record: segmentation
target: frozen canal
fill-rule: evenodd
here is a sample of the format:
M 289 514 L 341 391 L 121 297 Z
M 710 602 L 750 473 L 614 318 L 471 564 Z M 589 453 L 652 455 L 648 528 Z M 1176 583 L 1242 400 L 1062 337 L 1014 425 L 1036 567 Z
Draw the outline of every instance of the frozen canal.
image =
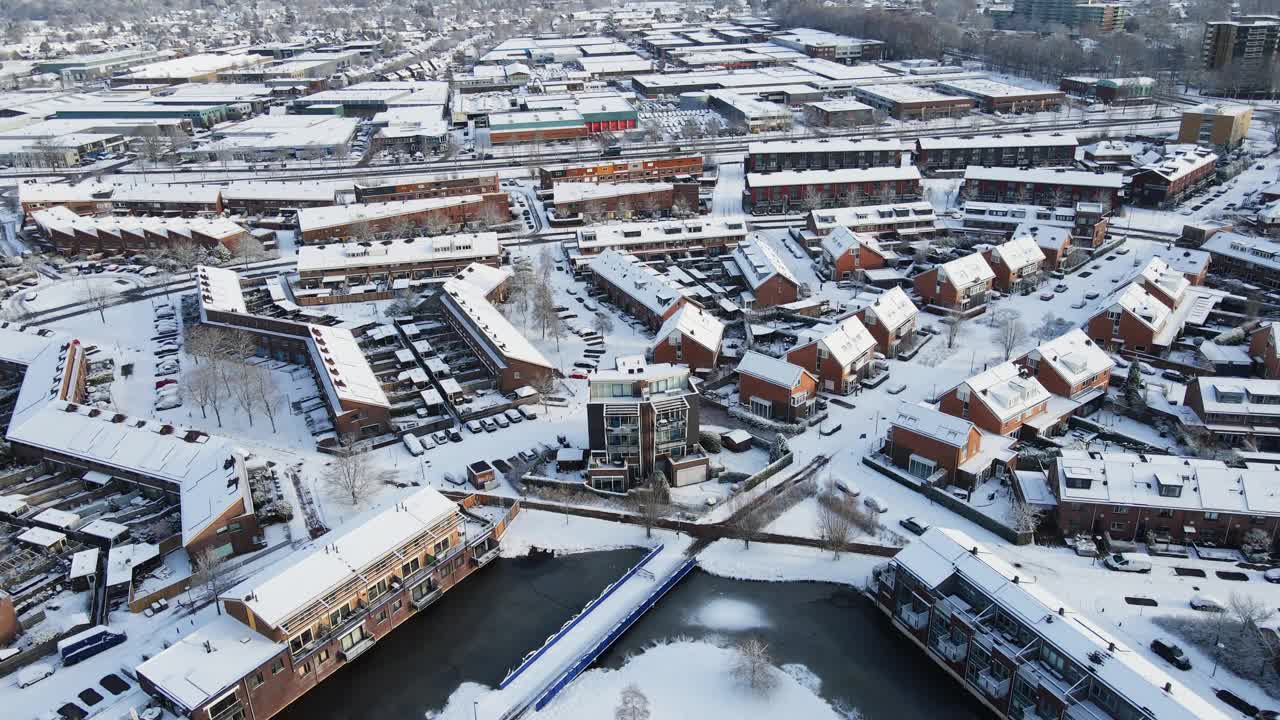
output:
M 838 708 L 859 710 L 865 719 L 928 717 L 949 720 L 977 720 L 983 717 L 976 704 L 914 647 L 895 634 L 867 601 L 851 588 L 823 583 L 766 583 L 731 580 L 696 571 L 601 659 L 606 667 L 620 667 L 628 653 L 638 652 L 654 641 L 678 636 L 727 644 L 748 633 L 762 636 L 770 645 L 776 662 Z M 447 595 L 423 615 L 406 624 L 355 663 L 308 694 L 279 716 L 282 720 L 380 718 L 422 718 L 427 711 L 442 708 L 455 688 L 467 681 L 494 687 L 506 672 L 640 557 L 640 551 L 614 551 L 535 559 L 500 560 Z

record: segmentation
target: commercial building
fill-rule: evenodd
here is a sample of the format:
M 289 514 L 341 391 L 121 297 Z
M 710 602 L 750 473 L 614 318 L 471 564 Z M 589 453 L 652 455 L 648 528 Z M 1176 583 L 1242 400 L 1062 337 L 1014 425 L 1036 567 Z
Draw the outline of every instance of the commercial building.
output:
M 550 189 L 558 182 L 597 182 L 601 183 L 624 182 L 672 182 L 678 180 L 700 178 L 703 172 L 703 158 L 700 154 L 668 158 L 599 160 L 539 167 L 540 186 L 544 189 Z
M 893 167 L 901 165 L 904 148 L 898 139 L 873 140 L 868 139 L 825 138 L 816 140 L 790 140 L 755 142 L 747 144 L 746 172 L 767 172 L 781 170 L 832 170 L 848 168 Z
M 1238 96 L 1249 96 L 1267 91 L 1277 65 L 1280 61 L 1280 16 L 1276 15 L 1241 16 L 1230 20 L 1206 22 L 1202 46 L 1203 68 L 1214 73 L 1209 83 L 1215 87 L 1215 94 L 1230 94 Z
M 1108 33 L 1123 29 L 1124 23 L 1129 13 L 1129 6 L 1118 3 L 1108 3 L 1095 0 L 1014 0 L 1012 13 L 1006 21 L 1000 23 L 1001 27 L 1017 25 L 1021 29 L 1044 28 L 1057 24 L 1074 29 L 1089 27 L 1099 32 Z
M 915 162 L 924 174 L 931 175 L 939 172 L 964 170 L 967 166 L 1004 167 L 1044 167 L 1049 166 L 1068 167 L 1073 165 L 1077 147 L 1075 135 L 1059 133 L 1027 134 L 1009 135 L 954 136 L 931 138 L 925 137 L 917 139 Z
M 1037 288 L 1042 281 L 1042 275 L 1046 258 L 1035 239 L 1028 237 L 1015 237 L 982 253 L 994 273 L 993 287 L 1005 293 L 1015 293 L 1028 294 Z
M 781 171 L 769 173 L 747 172 L 744 193 L 744 205 L 754 214 L 770 214 L 794 212 L 798 208 L 812 210 L 820 208 L 859 206 L 920 200 L 921 196 L 921 175 L 917 168 L 911 165 L 894 167 L 850 168 L 834 170 Z
M 355 185 L 355 196 L 358 203 L 373 203 L 412 200 L 416 199 L 473 195 L 487 195 L 501 192 L 499 176 L 492 172 L 480 171 L 454 173 L 442 175 L 404 176 L 386 179 L 358 179 Z
M 1084 76 L 1063 77 L 1060 83 L 1060 89 L 1068 95 L 1109 105 L 1124 106 L 1153 104 L 1155 100 L 1156 80 L 1152 78 L 1143 76 L 1102 79 Z
M 422 488 L 308 552 L 288 566 L 218 599 L 226 613 L 185 636 L 135 669 L 141 688 L 178 717 L 256 720 L 268 720 L 310 690 L 342 669 L 497 555 L 501 533 L 507 526 L 515 509 L 492 521 L 477 513 L 464 511 L 433 488 Z M 462 504 L 475 506 L 473 498 Z
M 574 263 L 577 264 L 611 249 L 646 259 L 669 255 L 694 255 L 717 256 L 727 253 L 747 238 L 747 224 L 740 218 L 671 220 L 657 222 L 638 222 L 598 225 L 576 231 Z
M 679 207 L 685 215 L 699 208 L 698 183 L 637 182 L 628 183 L 559 182 L 554 185 L 553 198 L 556 219 L 563 220 L 579 216 L 591 223 L 604 219 L 630 219 L 638 217 L 656 217 L 669 215 Z
M 771 43 L 799 51 L 810 57 L 823 59 L 847 65 L 878 60 L 882 57 L 885 44 L 881 41 L 855 38 L 819 30 L 804 28 L 795 28 L 773 35 L 770 39 Z
M 634 256 L 610 249 L 589 260 L 589 266 L 593 281 L 611 301 L 652 330 L 658 330 L 688 301 L 682 289 Z
M 950 313 L 970 317 L 984 312 L 988 296 L 995 276 L 994 272 L 979 252 L 953 260 L 918 274 L 911 279 L 918 296 L 929 305 Z
M 756 98 L 735 88 L 727 90 L 715 90 L 707 91 L 709 106 L 725 117 L 730 126 L 741 128 L 752 134 L 787 129 L 791 127 L 793 120 L 790 110 L 786 107 Z
M 1065 102 L 1065 93 L 1058 91 L 1031 90 L 987 79 L 963 79 L 942 81 L 935 84 L 936 88 L 946 93 L 975 99 L 978 103 L 978 109 L 990 113 L 1032 113 L 1055 109 Z
M 832 325 L 817 325 L 802 332 L 796 344 L 785 353 L 787 362 L 804 368 L 818 380 L 821 391 L 848 395 L 853 393 L 861 381 L 871 374 L 873 365 L 873 354 L 877 346 L 876 340 L 857 316 L 851 316 L 840 322 Z
M 927 120 L 939 117 L 954 117 L 964 115 L 975 108 L 976 102 L 971 98 L 945 94 L 913 84 L 897 83 L 857 86 L 852 88 L 853 95 L 861 101 L 886 113 L 897 120 Z
M 523 142 L 539 142 L 580 138 L 584 138 L 591 134 L 581 113 L 567 110 L 551 110 L 502 113 L 494 113 L 489 116 L 490 140 L 493 145 Z
M 745 281 L 746 287 L 739 299 L 742 307 L 756 309 L 792 303 L 799 299 L 799 282 L 786 264 L 771 246 L 757 237 L 753 237 L 742 240 L 729 256 L 737 275 Z
M 264 63 L 269 59 L 263 56 L 244 53 L 231 52 L 226 54 L 204 53 L 159 61 L 135 67 L 124 73 L 113 75 L 110 81 L 112 87 L 135 85 L 178 85 L 186 83 L 213 82 L 222 72 L 241 71 Z
M 177 243 L 195 243 L 207 248 L 221 246 L 233 251 L 249 234 L 245 228 L 223 217 L 201 218 L 113 216 L 80 216 L 62 205 L 32 213 L 32 219 L 46 240 L 61 254 L 68 256 L 95 253 L 122 254 L 128 255 L 167 249 Z
M 724 323 L 710 313 L 691 303 L 685 303 L 662 325 L 649 349 L 648 354 L 653 362 L 687 365 L 695 373 L 714 369 L 718 363 L 725 328 Z
M 1038 718 L 1043 720 L 1108 719 L 1152 717 L 1162 720 L 1228 720 L 1228 714 L 1190 689 L 1129 644 L 1026 578 L 1026 568 L 1015 568 L 997 557 L 990 549 L 959 530 L 932 527 L 891 560 L 873 569 L 869 593 L 893 626 L 1000 720 Z
M 1246 139 L 1252 118 L 1252 107 L 1245 105 L 1236 105 L 1221 103 L 1210 103 L 1183 110 L 1179 127 L 1178 142 L 1182 144 L 1195 144 L 1232 149 L 1236 148 Z
M 1145 165 L 1131 178 L 1130 199 L 1137 204 L 1168 208 L 1179 205 L 1186 198 L 1204 188 L 1215 179 L 1218 156 L 1207 148 L 1193 147 L 1172 151 L 1159 160 Z
M 888 358 L 894 358 L 900 353 L 910 351 L 915 345 L 916 339 L 915 332 L 918 310 L 901 287 L 894 287 L 878 296 L 873 303 L 858 311 L 857 315 L 867 329 L 875 339 L 880 352 Z
M 497 380 L 498 388 L 504 392 L 511 392 L 521 387 L 538 387 L 555 376 L 554 366 L 489 300 L 482 288 L 462 278 L 454 278 L 445 282 L 439 299 L 445 311 L 446 320 L 473 350 L 487 369 Z
M 1119 205 L 1121 192 L 1124 186 L 1124 176 L 1120 173 L 1099 173 L 1058 168 L 991 168 L 971 166 L 966 169 L 961 193 L 966 200 L 1058 206 L 1083 202 L 1100 203 L 1108 212 Z
M 182 150 L 182 156 L 208 162 L 230 159 L 252 163 L 290 158 L 311 159 L 340 156 L 348 150 L 359 124 L 357 119 L 328 115 L 260 115 L 241 122 L 216 128 L 211 135 L 211 142 Z
M 471 225 L 496 225 L 510 220 L 509 198 L 505 192 L 485 195 L 454 195 L 397 201 L 311 207 L 297 210 L 298 238 L 302 243 L 314 243 L 351 238 L 365 241 L 377 238 L 388 239 L 399 230 L 402 234 L 419 233 L 429 228 L 434 231 L 459 229 Z
M 311 287 L 338 284 L 390 283 L 400 279 L 440 278 L 454 275 L 474 262 L 496 267 L 501 264 L 502 249 L 494 232 L 485 232 L 399 239 L 384 241 L 306 245 L 298 248 L 297 267 L 300 286 Z
M 755 351 L 747 351 L 737 366 L 738 379 L 739 403 L 753 414 L 766 419 L 787 423 L 803 423 L 814 411 L 818 388 L 818 380 L 811 372 L 785 360 L 768 356 Z
M 1273 539 L 1280 524 L 1280 510 L 1270 490 L 1280 479 L 1280 473 L 1272 464 L 1233 468 L 1218 460 L 1164 455 L 1086 452 L 1066 449 L 1051 465 L 1050 486 L 1057 499 L 1057 524 L 1065 535 L 1106 533 L 1116 540 L 1142 542 L 1154 537 L 1154 541 L 1238 548 L 1245 534 L 1258 529 Z
M 841 128 L 856 127 L 871 124 L 874 120 L 875 109 L 868 105 L 852 98 L 841 98 L 807 103 L 804 108 L 807 125 L 832 128 Z
M 620 93 L 609 91 L 587 92 L 532 95 L 521 100 L 528 111 L 542 112 L 559 110 L 579 113 L 582 118 L 589 134 L 621 132 L 637 128 L 638 113 L 627 98 Z
M 795 67 L 763 67 L 731 71 L 723 70 L 702 70 L 679 73 L 671 72 L 632 76 L 632 85 L 638 94 L 647 98 L 654 98 L 665 95 L 676 96 L 688 92 L 743 88 L 758 88 L 811 83 L 818 78 L 814 73 Z
M 590 454 L 586 482 L 595 489 L 620 493 L 651 480 L 660 471 L 671 485 L 680 486 L 701 482 L 708 478 L 709 459 L 701 451 L 699 441 L 699 393 L 686 366 L 663 363 L 649 364 L 640 356 L 618 357 L 615 369 L 593 372 L 588 379 L 587 423 Z

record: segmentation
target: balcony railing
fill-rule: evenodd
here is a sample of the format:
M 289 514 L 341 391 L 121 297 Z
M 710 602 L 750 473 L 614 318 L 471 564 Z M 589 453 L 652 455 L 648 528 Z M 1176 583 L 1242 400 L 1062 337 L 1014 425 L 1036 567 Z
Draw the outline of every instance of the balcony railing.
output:
M 959 663 L 963 662 L 967 655 L 968 649 L 967 643 L 958 643 L 954 642 L 949 639 L 942 639 L 933 644 L 934 649 L 941 655 L 949 661 L 953 663 Z
M 343 661 L 351 661 L 371 648 L 376 642 L 375 638 L 367 634 L 364 638 L 349 648 L 344 650 L 339 650 L 338 655 Z
M 1011 716 L 1014 720 L 1051 720 L 1051 719 L 1039 714 L 1033 705 L 1029 703 L 1018 705 L 1016 699 Z
M 929 611 L 926 609 L 919 611 L 913 611 L 909 605 L 903 607 L 899 610 L 898 615 L 902 622 L 912 629 L 918 631 L 924 629 L 928 623 Z
M 416 610 L 421 610 L 430 605 L 440 598 L 444 593 L 443 588 L 437 586 L 417 599 L 411 599 L 411 603 Z
M 977 676 L 977 685 L 988 696 L 993 699 L 1002 699 L 1007 695 L 1010 684 L 1010 679 L 1006 678 L 998 680 L 984 669 Z
M 499 543 L 490 537 L 486 537 L 483 541 L 476 543 L 472 546 L 472 558 L 477 567 L 482 567 L 497 557 L 500 551 L 500 547 Z

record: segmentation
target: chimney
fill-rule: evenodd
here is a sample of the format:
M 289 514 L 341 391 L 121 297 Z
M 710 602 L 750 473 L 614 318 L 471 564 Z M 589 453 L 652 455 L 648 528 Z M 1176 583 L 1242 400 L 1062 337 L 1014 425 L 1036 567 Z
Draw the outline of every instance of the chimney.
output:
M 1108 647 L 1109 651 L 1113 652 L 1116 650 L 1116 646 L 1114 642 L 1112 641 L 1111 643 L 1110 641 Z
M 1166 682 L 1163 687 L 1164 691 L 1167 693 L 1171 694 L 1172 690 L 1172 686 L 1171 682 Z
M 1058 610 L 1058 615 L 1061 616 L 1065 616 L 1065 608 L 1063 607 L 1059 607 Z
M 1019 576 L 1015 575 L 1012 579 L 1012 583 L 1014 584 L 1018 584 L 1019 582 Z

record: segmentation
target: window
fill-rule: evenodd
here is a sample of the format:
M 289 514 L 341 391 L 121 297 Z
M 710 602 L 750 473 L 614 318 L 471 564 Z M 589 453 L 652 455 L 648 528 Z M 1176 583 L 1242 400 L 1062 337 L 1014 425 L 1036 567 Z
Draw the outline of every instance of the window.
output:
M 292 653 L 296 655 L 302 652 L 304 648 L 310 645 L 314 638 L 311 628 L 307 628 L 301 633 L 290 640 L 290 648 Z
M 381 623 L 386 621 L 388 617 L 387 611 L 385 607 L 379 611 L 376 617 L 377 622 Z
M 311 666 L 310 661 L 307 661 L 298 666 L 294 669 L 299 677 L 301 677 L 311 672 Z
M 1125 529 L 1127 524 L 1123 522 L 1112 522 L 1110 525 L 1110 530 L 1114 532 L 1122 531 Z
M 451 537 L 446 536 L 434 544 L 434 554 L 438 556 L 442 555 L 451 545 Z
M 283 660 L 278 658 L 272 663 L 271 671 L 273 675 L 280 673 L 284 670 L 284 664 Z
M 393 612 L 400 610 L 403 605 L 402 599 L 398 599 L 393 602 L 392 607 Z
M 365 639 L 365 633 L 362 627 L 356 627 L 353 631 L 342 637 L 340 641 L 340 646 L 343 651 L 347 651 Z
M 410 561 L 403 564 L 401 569 L 402 571 L 402 576 L 406 578 L 419 570 L 421 566 L 419 558 L 415 557 L 410 560 Z
M 1215 512 L 1205 512 L 1203 518 L 1207 521 L 1217 521 L 1219 518 L 1219 513 Z
M 244 716 L 242 708 L 240 704 L 234 690 L 212 704 L 208 709 L 209 717 L 229 720 L 243 718 Z
M 384 578 L 373 585 L 369 586 L 367 592 L 369 601 L 371 602 L 387 592 L 389 585 L 387 578 Z
M 317 662 L 322 664 L 328 660 L 330 656 L 329 649 L 324 649 L 319 652 L 317 658 Z
M 264 684 L 265 680 L 263 673 L 259 671 L 255 674 L 251 680 L 250 684 L 251 688 L 256 688 Z

